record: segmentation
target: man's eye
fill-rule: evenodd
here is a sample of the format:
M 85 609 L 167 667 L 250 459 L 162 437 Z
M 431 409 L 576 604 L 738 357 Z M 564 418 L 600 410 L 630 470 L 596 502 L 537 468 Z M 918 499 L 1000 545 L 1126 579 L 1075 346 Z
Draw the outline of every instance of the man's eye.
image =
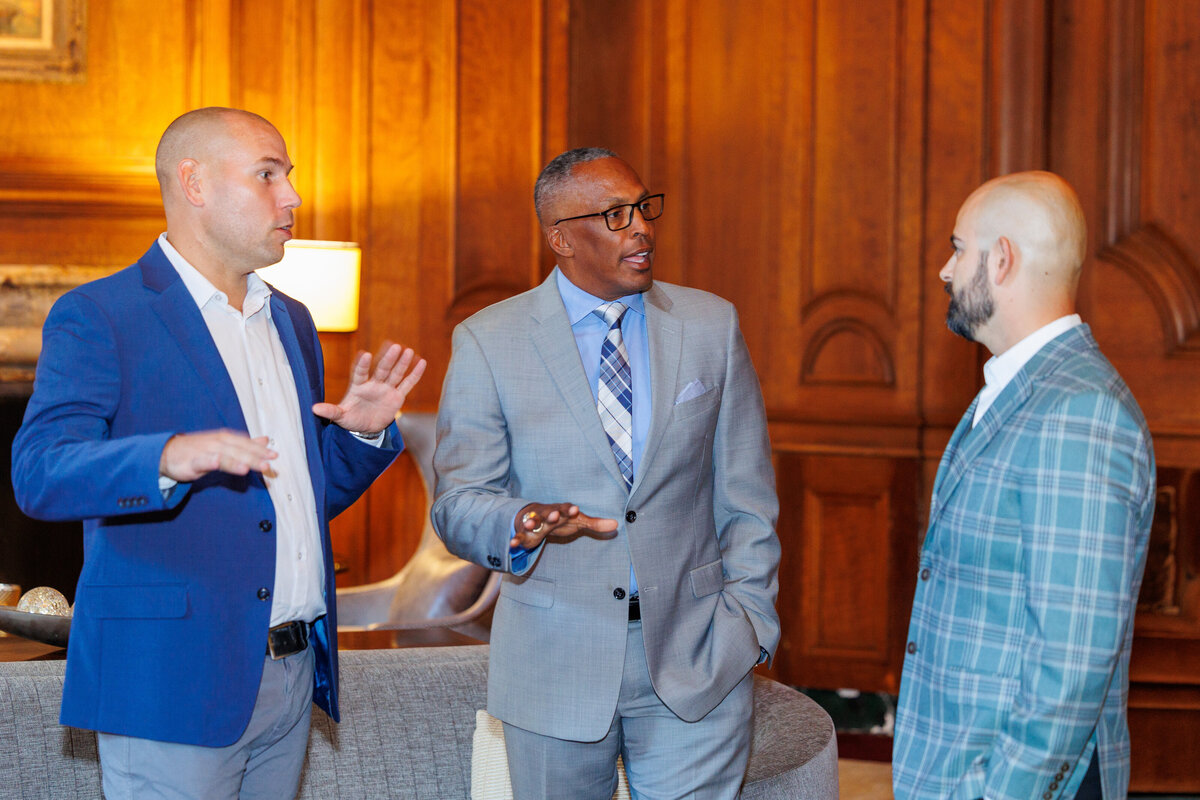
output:
M 627 209 L 623 206 L 618 206 L 603 212 L 605 217 L 610 220 L 617 221 L 623 219 Z

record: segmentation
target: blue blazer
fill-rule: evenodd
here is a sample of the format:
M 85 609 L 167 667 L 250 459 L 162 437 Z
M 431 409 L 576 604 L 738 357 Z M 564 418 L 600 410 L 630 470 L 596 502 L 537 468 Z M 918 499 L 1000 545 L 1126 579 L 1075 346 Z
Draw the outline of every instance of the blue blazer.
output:
M 135 265 L 67 293 L 54 306 L 46 320 L 33 394 L 13 446 L 13 483 L 19 507 L 36 519 L 84 521 L 84 564 L 77 588 L 61 713 L 62 724 L 156 740 L 212 746 L 229 745 L 242 733 L 251 716 L 263 667 L 276 560 L 275 511 L 261 476 L 211 473 L 190 484 L 178 484 L 165 501 L 158 487 L 160 453 L 170 435 L 219 428 L 247 430 L 233 385 L 196 304 L 157 243 Z M 303 304 L 273 291 L 270 308 L 296 383 L 322 541 L 328 614 L 313 627 L 316 668 L 314 701 L 338 720 L 335 589 L 327 521 L 354 502 L 399 453 L 399 433 L 392 427 L 383 448 L 374 448 L 311 413 L 311 405 L 324 398 L 322 353 L 311 317 Z
M 1155 501 L 1156 476 L 1151 440 L 1143 415 L 1123 381 L 1100 351 L 1085 324 L 1048 342 L 1017 374 L 973 428 L 974 403 L 949 441 L 935 480 L 928 528 L 922 549 L 896 719 L 893 760 L 894 794 L 897 800 L 1020 800 L 1073 797 L 1092 759 L 1098 757 L 1105 799 L 1125 798 L 1130 768 L 1126 709 L 1133 624 Z

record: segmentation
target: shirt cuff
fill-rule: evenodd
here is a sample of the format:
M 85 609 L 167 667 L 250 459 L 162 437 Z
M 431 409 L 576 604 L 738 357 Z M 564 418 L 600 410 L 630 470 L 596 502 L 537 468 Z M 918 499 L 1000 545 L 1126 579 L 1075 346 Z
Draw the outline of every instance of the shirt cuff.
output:
M 377 447 L 382 447 L 387 428 L 374 434 L 366 434 L 353 431 L 349 431 L 353 436 L 362 442 Z
M 531 551 L 519 545 L 510 545 L 509 552 L 509 558 L 510 570 L 514 575 L 519 575 L 526 571 L 529 567 L 529 558 Z

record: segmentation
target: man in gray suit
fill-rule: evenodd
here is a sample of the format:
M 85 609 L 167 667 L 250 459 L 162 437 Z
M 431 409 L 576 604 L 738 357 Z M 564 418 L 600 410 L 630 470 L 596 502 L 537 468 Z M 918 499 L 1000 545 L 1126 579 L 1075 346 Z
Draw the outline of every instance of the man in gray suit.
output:
M 630 166 L 610 152 L 594 148 L 568 151 L 547 164 L 535 186 L 536 211 L 558 266 L 539 287 L 480 311 L 457 327 L 438 420 L 434 525 L 452 553 L 505 573 L 493 621 L 488 710 L 503 721 L 516 798 L 609 798 L 617 785 L 616 758 L 621 755 L 635 797 L 736 798 L 748 763 L 752 705 L 751 668 L 770 657 L 779 640 L 776 574 L 780 550 L 774 527 L 778 510 L 762 396 L 731 304 L 711 294 L 652 280 L 654 221 L 663 211 L 663 196 L 651 195 Z

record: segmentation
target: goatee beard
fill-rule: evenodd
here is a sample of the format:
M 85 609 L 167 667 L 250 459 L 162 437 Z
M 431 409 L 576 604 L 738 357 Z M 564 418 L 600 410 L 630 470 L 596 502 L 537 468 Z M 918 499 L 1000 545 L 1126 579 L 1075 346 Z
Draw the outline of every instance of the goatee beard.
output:
M 978 266 L 968 285 L 956 294 L 949 283 L 944 284 L 945 291 L 951 296 L 946 315 L 946 324 L 950 331 L 970 341 L 976 341 L 975 334 L 978 327 L 989 321 L 995 310 L 994 300 L 988 282 L 986 263 L 988 255 L 987 251 L 982 251 L 980 255 Z

